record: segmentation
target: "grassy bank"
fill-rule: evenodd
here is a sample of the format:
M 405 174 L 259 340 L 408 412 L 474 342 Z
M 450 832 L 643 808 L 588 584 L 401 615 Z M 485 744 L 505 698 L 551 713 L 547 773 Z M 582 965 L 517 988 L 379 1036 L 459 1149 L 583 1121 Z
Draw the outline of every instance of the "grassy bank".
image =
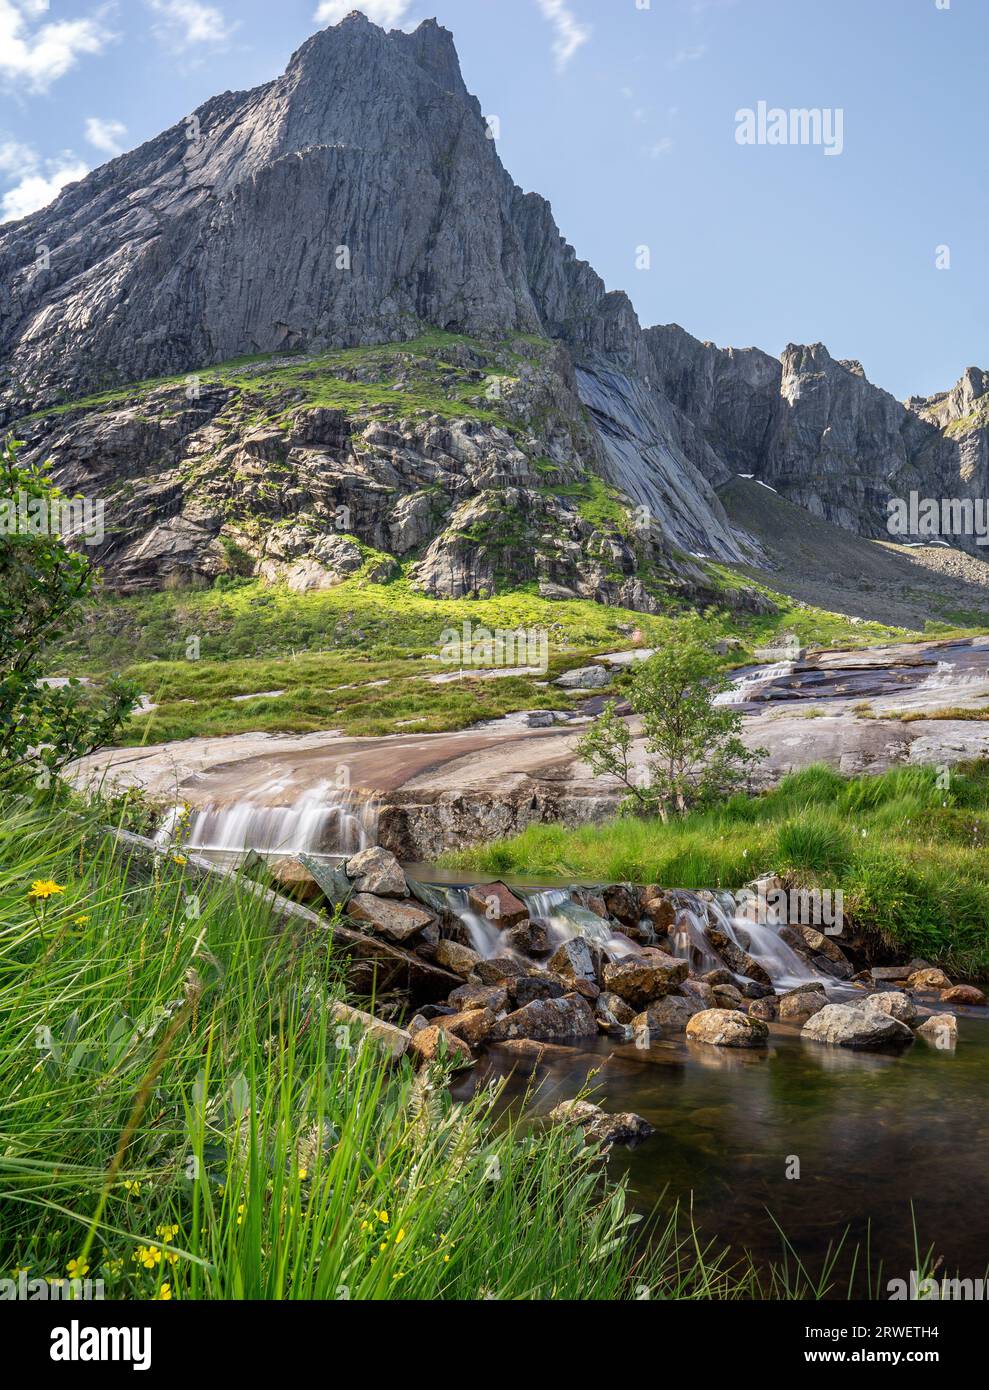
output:
M 450 864 L 484 874 L 555 874 L 601 882 L 657 882 L 669 887 L 736 889 L 763 873 L 791 874 L 801 886 L 843 889 L 845 918 L 849 925 L 873 929 L 891 950 L 936 960 L 957 974 L 985 979 L 989 974 L 989 765 L 979 764 L 954 771 L 948 787 L 941 787 L 934 769 L 899 768 L 878 777 L 848 779 L 823 765 L 789 776 L 774 790 L 758 798 L 735 797 L 718 809 L 670 823 L 629 819 L 573 830 L 555 826 L 531 826 L 518 838 L 478 847 L 449 857 Z
M 454 1105 L 438 1072 L 389 1065 L 357 1036 L 329 1022 L 327 1005 L 344 990 L 325 942 L 278 932 L 256 901 L 227 887 L 206 888 L 170 859 L 153 875 L 122 855 L 88 817 L 6 806 L 0 826 L 0 1272 L 36 1278 L 103 1278 L 108 1298 L 611 1299 L 619 1297 L 751 1297 L 761 1289 L 750 1266 L 710 1260 L 670 1224 L 644 1242 L 622 1186 L 608 1183 L 601 1166 L 573 1134 L 558 1128 L 531 1132 L 494 1120 L 492 1094 Z
M 403 578 L 382 585 L 354 578 L 325 593 L 298 594 L 251 580 L 218 589 L 158 593 L 123 599 L 104 597 L 80 629 L 53 654 L 51 674 L 100 676 L 118 670 L 137 681 L 157 709 L 130 721 L 119 742 L 135 744 L 254 731 L 301 733 L 329 729 L 360 735 L 449 731 L 522 709 L 568 708 L 572 699 L 550 683 L 556 675 L 601 653 L 662 642 L 670 629 L 670 617 L 609 608 L 586 601 L 550 602 L 527 588 L 481 601 L 431 600 L 415 593 Z M 732 636 L 743 644 L 725 655 L 725 665 L 746 663 L 754 650 L 784 632 L 794 632 L 804 644 L 860 646 L 907 639 L 911 634 L 874 624 L 854 625 L 839 615 L 789 605 L 784 599 L 779 613 L 768 616 L 711 613 L 707 619 L 712 640 Z M 435 661 L 447 629 L 458 631 L 469 621 L 473 629 L 546 631 L 551 662 L 547 674 L 486 680 L 469 677 L 449 684 L 430 683 L 427 678 L 452 669 Z

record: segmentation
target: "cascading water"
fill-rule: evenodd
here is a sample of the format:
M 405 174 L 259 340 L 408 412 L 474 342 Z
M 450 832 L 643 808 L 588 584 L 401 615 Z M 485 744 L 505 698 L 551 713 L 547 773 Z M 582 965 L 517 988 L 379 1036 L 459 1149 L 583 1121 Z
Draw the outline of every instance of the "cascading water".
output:
M 748 672 L 734 680 L 731 688 L 716 695 L 712 703 L 716 706 L 733 706 L 747 703 L 763 686 L 792 675 L 794 663 L 790 661 L 784 661 L 773 665 L 764 666 Z
M 468 935 L 471 947 L 485 960 L 504 953 L 504 944 L 498 927 L 471 907 L 467 890 L 460 888 L 437 888 L 444 898 L 450 911 L 459 918 Z
M 786 924 L 780 920 L 777 911 L 763 902 L 761 907 L 772 921 L 759 921 L 748 915 L 738 913 L 736 900 L 729 891 L 713 895 L 711 903 L 704 904 L 715 917 L 718 928 L 763 968 L 776 987 L 793 988 L 803 983 L 816 982 L 834 985 L 835 979 L 819 971 L 784 941 L 779 933 L 779 927 Z
M 376 809 L 373 800 L 324 782 L 305 790 L 295 801 L 278 804 L 279 783 L 259 790 L 258 798 L 229 805 L 208 805 L 193 812 L 182 840 L 186 849 L 233 858 L 252 851 L 271 856 L 296 856 L 303 853 L 350 856 L 376 842 Z M 168 845 L 180 834 L 184 812 L 179 808 L 170 812 L 158 833 L 158 843 Z
M 629 939 L 615 935 L 608 924 L 596 914 L 574 902 L 570 894 L 562 888 L 538 891 L 518 890 L 529 909 L 531 918 L 545 927 L 551 944 L 555 948 L 574 937 L 580 937 L 601 948 L 609 957 L 617 958 L 634 952 L 635 946 Z

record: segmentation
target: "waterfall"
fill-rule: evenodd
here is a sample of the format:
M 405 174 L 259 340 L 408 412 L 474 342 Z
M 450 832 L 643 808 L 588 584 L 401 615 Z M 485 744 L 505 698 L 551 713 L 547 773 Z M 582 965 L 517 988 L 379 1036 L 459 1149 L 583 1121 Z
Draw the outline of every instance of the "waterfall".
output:
M 271 856 L 296 856 L 301 853 L 332 854 L 349 857 L 376 842 L 376 807 L 371 798 L 323 782 L 303 792 L 294 802 L 277 803 L 278 784 L 260 790 L 259 799 L 224 805 L 210 804 L 193 811 L 183 845 L 190 850 L 227 855 L 241 855 L 251 850 Z M 158 833 L 158 842 L 167 846 L 176 836 L 182 813 L 179 808 L 170 812 Z
M 601 948 L 609 957 L 614 958 L 634 953 L 635 945 L 628 938 L 618 937 L 612 931 L 608 923 L 596 914 L 574 902 L 569 893 L 561 888 L 541 891 L 518 890 L 529 909 L 531 918 L 545 927 L 552 946 L 556 949 L 567 940 L 580 937 Z
M 776 987 L 793 988 L 800 984 L 814 981 L 831 985 L 836 983 L 833 977 L 819 971 L 785 942 L 779 934 L 779 928 L 782 924 L 774 908 L 768 910 L 775 919 L 771 922 L 757 922 L 747 915 L 738 915 L 736 900 L 730 892 L 716 893 L 707 906 L 715 918 L 717 926 L 742 950 L 752 957 L 766 972 Z
M 712 703 L 716 706 L 733 706 L 747 703 L 762 687 L 791 675 L 793 671 L 793 661 L 783 661 L 772 665 L 763 666 L 749 671 L 734 679 L 731 688 L 716 695 Z
M 501 931 L 496 925 L 471 907 L 467 890 L 462 888 L 438 887 L 433 890 L 442 894 L 450 911 L 457 916 L 466 929 L 472 947 L 484 960 L 506 953 Z

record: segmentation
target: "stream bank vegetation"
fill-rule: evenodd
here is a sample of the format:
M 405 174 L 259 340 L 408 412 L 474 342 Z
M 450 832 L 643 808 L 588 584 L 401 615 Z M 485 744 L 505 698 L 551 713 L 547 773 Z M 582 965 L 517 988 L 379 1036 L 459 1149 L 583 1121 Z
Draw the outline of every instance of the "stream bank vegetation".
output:
M 845 922 L 873 934 L 886 950 L 904 957 L 925 957 L 964 977 L 989 978 L 989 764 L 981 760 L 943 773 L 928 767 L 899 767 L 879 776 L 846 777 L 822 764 L 787 776 L 776 788 L 754 798 L 739 793 L 718 805 L 669 820 L 620 817 L 606 824 L 569 829 L 556 825 L 532 825 L 517 837 L 469 849 L 446 857 L 450 866 L 491 876 L 560 876 L 578 881 L 656 883 L 694 889 L 738 889 L 764 874 L 784 874 L 800 887 L 843 890 Z
M 624 1182 L 610 1181 L 599 1151 L 566 1126 L 535 1127 L 500 1110 L 497 1087 L 455 1103 L 441 1063 L 415 1071 L 406 1059 L 394 1064 L 368 1040 L 331 1020 L 331 1005 L 346 994 L 345 975 L 325 936 L 277 928 L 268 907 L 235 883 L 205 885 L 189 878 L 181 854 L 145 867 L 102 829 L 92 811 L 16 800 L 0 806 L 0 1273 L 42 1279 L 100 1279 L 110 1299 L 717 1299 L 842 1296 L 836 1258 L 812 1275 L 782 1246 L 779 1266 L 768 1270 L 701 1241 L 675 1208 L 643 1221 Z

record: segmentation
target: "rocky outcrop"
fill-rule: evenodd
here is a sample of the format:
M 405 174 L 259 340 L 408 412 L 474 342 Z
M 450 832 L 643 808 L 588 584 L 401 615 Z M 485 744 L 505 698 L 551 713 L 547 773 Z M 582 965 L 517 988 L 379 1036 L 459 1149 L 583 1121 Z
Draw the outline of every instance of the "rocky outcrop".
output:
M 536 582 L 547 597 L 577 595 L 645 612 L 657 607 L 663 584 L 707 598 L 699 558 L 760 561 L 759 545 L 733 529 L 716 492 L 737 472 L 752 473 L 815 514 L 870 536 L 886 536 L 886 501 L 915 487 L 925 496 L 984 497 L 989 479 L 989 376 L 973 367 L 951 392 L 901 405 L 820 345 L 787 347 L 780 362 L 755 348 L 721 350 L 670 324 L 642 332 L 626 294 L 612 292 L 561 236 L 546 200 L 517 188 L 502 165 L 478 101 L 466 91 L 451 35 L 434 21 L 387 34 L 357 12 L 302 44 L 283 75 L 251 91 L 220 94 L 165 132 L 65 188 L 51 206 L 0 230 L 0 427 L 15 422 L 38 456 L 53 454 L 68 486 L 115 503 L 105 561 L 110 581 L 125 591 L 247 571 L 303 589 L 331 585 L 358 572 L 386 577 L 406 557 L 423 593 L 470 598 L 509 583 Z M 425 395 L 397 349 L 391 376 L 360 359 L 319 363 L 328 350 L 403 343 L 438 330 L 502 349 L 502 366 L 470 359 L 470 346 L 448 347 L 473 384 L 440 372 Z M 617 492 L 615 525 L 581 509 L 571 490 L 594 475 Z M 558 344 L 535 399 L 525 361 L 534 338 Z M 123 389 L 164 376 L 180 379 L 156 392 Z M 256 360 L 277 353 L 281 387 Z M 345 529 L 332 521 L 342 508 L 354 514 Z

